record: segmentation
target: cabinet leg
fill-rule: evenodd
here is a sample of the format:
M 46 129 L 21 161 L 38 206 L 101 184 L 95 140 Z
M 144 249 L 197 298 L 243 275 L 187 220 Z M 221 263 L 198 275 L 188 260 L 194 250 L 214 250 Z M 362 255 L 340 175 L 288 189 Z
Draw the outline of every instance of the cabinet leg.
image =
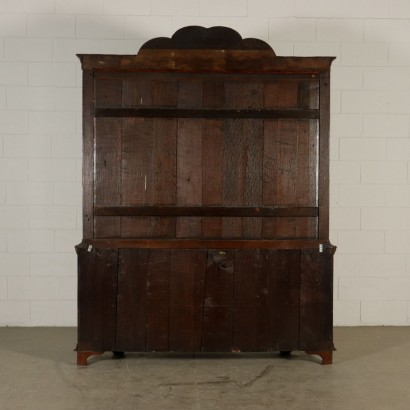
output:
M 306 351 L 307 354 L 316 355 L 320 356 L 322 359 L 322 365 L 327 365 L 332 364 L 333 351 Z
M 291 351 L 280 351 L 280 356 L 283 357 L 287 357 L 291 356 Z
M 105 352 L 82 351 L 77 351 L 77 365 L 80 366 L 87 366 L 87 361 L 90 356 L 94 356 L 101 355 Z
M 117 358 L 123 358 L 125 357 L 125 353 L 122 351 L 112 351 L 114 357 Z

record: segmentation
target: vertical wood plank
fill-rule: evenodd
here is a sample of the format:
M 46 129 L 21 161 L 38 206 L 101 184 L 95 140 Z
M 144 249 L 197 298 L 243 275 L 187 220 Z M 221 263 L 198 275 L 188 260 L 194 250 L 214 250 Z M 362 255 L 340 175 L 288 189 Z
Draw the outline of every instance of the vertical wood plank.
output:
M 264 143 L 263 166 L 263 206 L 276 206 L 278 197 L 277 186 L 277 177 L 278 179 L 276 161 L 276 142 L 279 124 L 278 120 L 264 120 Z M 273 238 L 277 237 L 277 218 L 271 217 L 262 219 L 262 237 L 267 238 Z
M 121 120 L 116 118 L 98 118 L 95 122 L 96 126 L 95 157 L 95 187 L 95 205 L 119 205 L 121 200 Z M 120 219 L 117 217 L 96 217 L 94 224 L 95 238 L 120 237 Z
M 312 206 L 318 207 L 319 203 L 319 176 L 322 171 L 319 161 L 319 123 L 316 119 L 309 122 L 309 163 L 308 167 L 309 179 L 309 186 L 308 203 Z M 309 218 L 307 223 L 308 227 L 308 238 L 319 238 L 318 226 L 319 217 L 314 218 Z
M 165 351 L 169 350 L 169 321 L 170 299 L 170 260 L 171 250 L 151 250 L 148 252 L 147 289 L 147 310 L 146 333 L 146 351 Z
M 275 158 L 276 162 L 275 169 L 277 176 L 276 182 L 277 186 L 277 205 L 282 206 L 292 205 L 296 203 L 297 172 L 298 133 L 297 121 L 293 120 L 278 120 L 278 133 L 276 137 L 276 154 Z
M 263 150 L 263 121 L 250 119 L 229 119 L 225 121 L 224 155 L 223 159 L 224 165 L 224 205 L 233 206 L 251 206 L 262 201 Z M 264 87 L 262 82 L 237 81 L 227 80 L 225 84 L 225 107 L 234 108 L 258 109 L 263 107 L 264 99 Z M 223 227 L 223 237 L 259 238 L 261 234 L 261 218 L 224 218 Z
M 150 81 L 142 76 L 135 75 L 135 78 L 124 78 L 122 81 L 122 106 L 124 107 L 131 108 L 145 106 L 152 106 L 152 85 Z
M 83 207 L 83 238 L 94 238 L 94 215 L 93 211 L 94 203 L 94 123 L 92 114 L 94 110 L 94 74 L 92 70 L 83 70 L 83 89 L 82 93 L 83 105 L 83 116 L 82 120 L 83 134 L 83 145 L 82 152 L 83 156 L 82 165 L 82 175 L 83 193 L 82 197 Z
M 223 158 L 223 206 L 240 206 L 243 200 L 243 194 L 245 175 L 243 167 L 243 148 L 245 144 L 243 129 L 243 121 L 236 119 L 226 119 L 224 123 Z M 227 218 L 223 218 L 223 237 L 228 238 L 241 238 L 243 233 L 243 227 L 242 218 L 232 217 Z
M 300 283 L 300 250 L 269 250 L 268 260 L 268 349 L 274 351 L 288 351 L 296 349 L 299 345 L 299 325 L 300 317 L 299 313 Z
M 118 306 L 117 319 L 116 350 L 123 351 L 145 351 L 146 327 L 146 296 L 147 290 L 146 286 L 147 280 L 147 271 L 149 267 L 148 251 L 135 249 L 120 249 L 119 254 L 118 291 Z
M 153 187 L 153 164 L 152 160 L 153 142 L 152 136 L 153 128 L 153 120 L 145 118 L 122 118 L 123 129 L 122 138 L 123 138 L 122 149 L 122 205 L 146 205 L 151 204 L 152 189 Z M 123 217 L 121 220 L 121 231 L 122 237 L 151 237 L 151 221 L 150 217 L 139 217 L 129 218 Z
M 329 132 L 330 110 L 330 72 L 328 71 L 320 74 L 320 107 L 319 132 L 320 165 L 319 188 L 319 215 L 318 238 L 325 240 L 329 237 Z
M 313 206 L 314 204 L 310 203 L 310 199 L 313 190 L 313 197 L 316 191 L 315 180 L 311 181 L 310 178 L 314 175 L 310 172 L 311 168 L 315 169 L 315 165 L 317 160 L 316 156 L 311 157 L 310 153 L 312 152 L 310 148 L 311 139 L 310 136 L 310 120 L 298 120 L 296 126 L 297 139 L 295 171 L 296 175 L 295 200 L 295 205 L 300 206 Z
M 200 119 L 179 119 L 178 124 L 177 171 L 177 204 L 182 206 L 195 205 L 202 205 L 202 129 L 203 121 Z M 177 221 L 177 237 L 182 238 L 193 238 L 201 236 L 201 217 L 180 217 Z
M 177 141 L 178 119 L 161 119 L 154 119 L 153 161 L 154 165 L 153 172 L 154 177 L 152 193 L 152 203 L 160 205 L 173 205 L 177 204 Z M 178 103 L 178 81 L 155 78 L 151 80 L 152 94 L 152 102 L 153 106 L 162 107 L 177 107 Z M 152 217 L 150 220 L 150 230 L 153 237 L 171 238 L 177 236 L 176 227 L 176 218 L 160 218 Z
M 179 119 L 178 123 L 177 180 L 177 199 L 178 205 L 202 205 L 202 137 L 204 120 L 200 119 Z M 191 79 L 188 79 L 178 82 L 178 108 L 201 108 L 203 105 L 203 85 L 202 81 Z M 200 237 L 202 233 L 201 230 L 201 218 L 197 217 L 181 217 L 177 219 L 177 237 Z
M 203 104 L 204 108 L 219 108 L 225 106 L 225 85 L 223 80 L 219 79 L 214 79 L 210 80 L 205 78 L 203 82 Z
M 176 181 L 177 175 L 177 119 L 161 119 L 159 118 L 154 120 L 153 153 L 153 172 L 152 205 L 175 205 L 177 202 L 177 185 Z M 176 237 L 176 218 L 161 218 L 151 217 L 151 229 L 153 237 Z
M 319 83 L 316 79 L 314 80 L 300 80 L 298 84 L 298 88 L 297 107 L 305 109 L 319 109 Z
M 178 108 L 203 108 L 203 82 L 199 79 L 185 79 L 178 82 Z
M 175 80 L 155 79 L 154 77 L 151 84 L 152 88 L 152 104 L 157 107 L 176 107 L 178 99 L 178 82 Z
M 223 134 L 222 129 L 224 121 L 211 119 L 205 121 L 202 144 L 202 155 L 203 173 L 202 177 L 203 191 L 203 195 L 202 204 L 212 206 L 221 206 L 223 202 Z M 206 218 L 202 218 L 202 236 L 208 238 L 220 238 L 222 235 L 222 218 L 218 217 L 210 217 Z
M 177 138 L 177 119 L 156 119 L 154 123 L 153 148 L 153 170 L 154 176 L 152 194 L 152 203 L 156 205 L 175 205 L 177 200 L 176 195 L 176 172 L 177 154 L 176 150 Z
M 267 295 L 268 291 L 267 278 L 267 251 L 263 250 L 235 250 L 234 275 L 234 299 L 233 328 L 233 346 L 234 350 L 243 351 L 266 351 L 268 343 L 267 334 Z
M 233 346 L 232 335 L 233 287 L 234 251 L 209 250 L 207 260 L 206 280 L 205 285 L 205 299 L 204 314 L 202 336 L 202 351 L 231 351 Z
M 96 83 L 95 90 L 95 103 L 96 107 L 101 108 L 116 108 L 121 107 L 122 103 L 122 81 L 120 80 L 97 79 L 95 82 Z
M 264 83 L 255 81 L 255 82 L 248 80 L 243 81 L 227 80 L 225 83 L 225 108 L 257 109 L 262 108 L 264 104 Z
M 117 250 L 107 249 L 94 249 L 90 252 L 85 249 L 78 249 L 78 349 L 84 351 L 106 351 L 115 350 L 115 344 L 117 297 L 117 276 L 118 254 Z
M 264 148 L 263 127 L 263 121 L 248 119 L 244 121 L 244 131 L 246 139 L 245 145 L 243 148 L 246 162 L 243 166 L 245 167 L 244 193 L 243 206 L 259 206 L 263 200 L 263 152 Z M 261 238 L 262 230 L 262 219 L 255 217 L 245 217 L 243 220 L 243 238 Z
M 202 205 L 221 206 L 223 203 L 223 129 L 224 120 L 214 119 L 206 119 L 204 122 L 202 148 L 203 180 L 203 196 Z M 223 107 L 225 103 L 225 97 L 224 82 L 221 80 L 204 80 L 203 85 L 203 104 L 205 108 L 214 108 Z M 202 236 L 208 238 L 221 238 L 223 229 L 222 218 L 217 218 L 210 217 L 206 218 L 202 218 Z
M 122 202 L 123 205 L 142 205 L 151 203 L 152 187 L 153 183 L 152 178 L 153 165 L 152 161 L 153 141 L 152 135 L 153 131 L 153 123 L 152 119 L 146 118 L 123 118 L 123 131 L 122 136 L 123 140 L 122 147 L 122 185 L 123 189 Z
M 295 108 L 299 107 L 298 106 L 298 83 L 296 79 L 290 79 L 278 78 L 271 82 L 265 84 L 264 95 L 264 107 L 272 109 Z
M 321 253 L 315 249 L 301 250 L 301 270 L 300 293 L 300 347 L 304 350 L 333 350 L 332 332 L 333 328 L 333 254 L 326 252 Z
M 316 190 L 316 174 L 310 171 L 317 165 L 317 158 L 314 154 L 315 146 L 311 149 L 310 145 L 312 141 L 310 134 L 310 120 L 299 120 L 295 122 L 297 142 L 295 164 L 295 191 L 294 204 L 297 206 L 315 206 L 315 202 L 311 203 L 310 199 L 315 196 Z M 316 233 L 311 234 L 309 231 L 309 220 L 312 218 L 289 218 L 284 224 L 282 223 L 281 229 L 284 230 L 285 226 L 290 227 L 287 232 L 288 237 L 297 237 L 302 238 L 315 237 Z
M 206 265 L 206 252 L 201 250 L 172 250 L 171 255 L 170 292 L 170 312 L 169 335 L 169 347 L 171 351 L 201 351 L 201 346 L 202 322 L 203 317 L 204 289 Z

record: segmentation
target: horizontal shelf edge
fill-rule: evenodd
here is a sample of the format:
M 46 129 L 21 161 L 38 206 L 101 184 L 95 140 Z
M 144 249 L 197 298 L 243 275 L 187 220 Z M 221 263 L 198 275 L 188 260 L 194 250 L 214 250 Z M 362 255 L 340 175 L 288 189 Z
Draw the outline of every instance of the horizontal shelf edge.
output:
M 317 217 L 319 213 L 318 207 L 236 207 L 214 206 L 190 206 L 186 207 L 180 206 L 94 206 L 94 216 L 153 216 L 176 217 L 198 216 L 207 217 Z
M 147 49 L 139 51 L 138 55 L 78 54 L 81 61 L 83 70 L 96 70 L 112 71 L 117 70 L 133 72 L 178 72 L 233 73 L 237 74 L 252 73 L 258 74 L 297 73 L 316 74 L 328 71 L 335 57 L 290 57 L 272 56 L 272 52 L 268 50 L 208 50 L 200 49 L 186 50 L 182 49 L 154 50 Z
M 319 245 L 323 245 L 326 251 L 336 249 L 328 241 L 313 239 L 289 240 L 269 240 L 263 239 L 259 240 L 239 239 L 228 240 L 220 239 L 128 239 L 84 239 L 76 248 L 88 249 L 90 252 L 93 247 L 100 249 L 104 248 L 119 249 L 125 248 L 130 249 L 211 249 L 315 249 L 319 249 Z
M 199 109 L 177 108 L 96 108 L 94 113 L 95 117 L 131 117 L 154 118 L 252 118 L 259 119 L 282 118 L 319 119 L 319 109 L 298 109 L 280 110 L 270 109 L 266 110 L 258 109 Z

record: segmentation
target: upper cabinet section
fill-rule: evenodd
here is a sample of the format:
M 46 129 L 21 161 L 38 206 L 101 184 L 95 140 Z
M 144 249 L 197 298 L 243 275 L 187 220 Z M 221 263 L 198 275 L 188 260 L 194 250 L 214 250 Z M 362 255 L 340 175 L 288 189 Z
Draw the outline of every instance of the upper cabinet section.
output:
M 278 57 L 267 43 L 256 39 L 244 39 L 234 30 L 223 27 L 204 28 L 192 26 L 179 30 L 170 38 L 158 38 L 148 41 L 136 55 L 80 55 L 84 74 L 84 238 L 209 239 L 328 239 L 329 70 L 333 57 Z

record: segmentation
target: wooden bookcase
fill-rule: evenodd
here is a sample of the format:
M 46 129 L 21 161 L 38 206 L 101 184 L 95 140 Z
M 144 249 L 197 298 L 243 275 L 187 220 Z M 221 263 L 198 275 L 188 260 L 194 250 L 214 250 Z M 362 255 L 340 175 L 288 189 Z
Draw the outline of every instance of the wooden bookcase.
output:
M 277 57 L 268 44 L 257 39 L 243 39 L 233 30 L 223 27 L 206 28 L 191 26 L 177 31 L 172 38 L 157 38 L 146 42 L 137 55 L 79 55 L 83 72 L 83 240 L 76 248 L 78 255 L 78 365 L 86 365 L 89 356 L 111 351 L 120 354 L 127 351 L 231 352 L 300 350 L 321 356 L 324 364 L 331 363 L 334 348 L 332 338 L 333 255 L 336 248 L 329 243 L 329 74 L 332 57 Z

